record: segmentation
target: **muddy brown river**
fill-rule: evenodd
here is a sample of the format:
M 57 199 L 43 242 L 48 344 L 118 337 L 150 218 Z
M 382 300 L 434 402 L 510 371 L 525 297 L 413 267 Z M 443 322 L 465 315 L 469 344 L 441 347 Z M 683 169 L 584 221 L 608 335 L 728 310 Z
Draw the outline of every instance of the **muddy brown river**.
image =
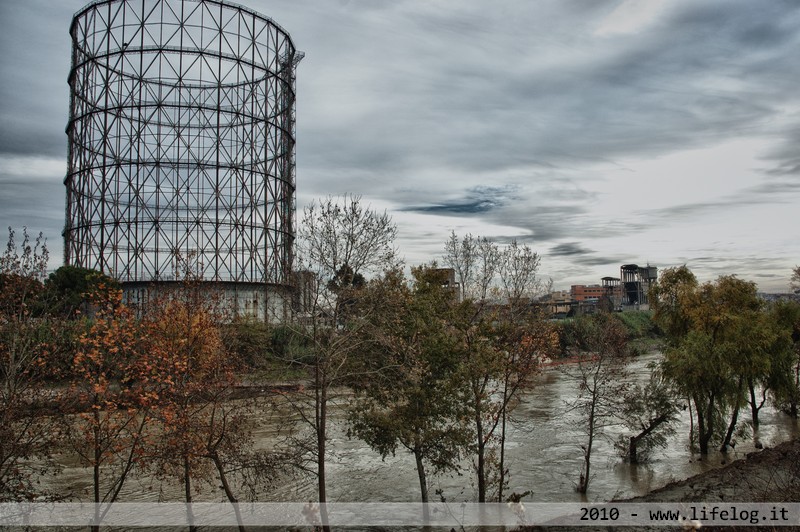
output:
M 667 448 L 656 451 L 647 464 L 631 465 L 619 459 L 613 444 L 622 429 L 612 427 L 596 440 L 592 463 L 593 477 L 587 494 L 583 496 L 574 492 L 581 465 L 583 436 L 578 413 L 569 411 L 566 405 L 576 394 L 575 381 L 557 368 L 546 368 L 536 379 L 514 414 L 516 421 L 510 429 L 507 446 L 507 464 L 510 470 L 510 488 L 506 493 L 531 492 L 525 499 L 537 502 L 572 502 L 597 501 L 641 495 L 675 480 L 682 479 L 721 465 L 755 450 L 752 434 L 738 441 L 734 451 L 727 454 L 713 453 L 703 460 L 688 451 L 689 411 L 683 411 Z M 327 474 L 329 502 L 414 502 L 419 500 L 419 488 L 413 457 L 402 451 L 384 460 L 361 441 L 347 438 L 343 410 L 334 408 L 332 413 Z M 448 501 L 477 501 L 477 490 L 470 464 L 465 462 L 462 475 L 452 474 L 431 478 L 431 495 L 438 489 Z M 797 421 L 777 412 L 768 404 L 762 409 L 759 438 L 766 448 L 800 435 Z M 286 479 L 258 498 L 262 501 L 309 501 L 315 499 L 316 478 L 306 475 Z M 130 480 L 121 501 L 183 500 L 180 486 L 154 483 L 151 478 Z M 53 481 L 53 487 L 63 494 L 71 493 L 74 500 L 89 500 L 91 477 L 90 472 L 67 459 L 67 466 L 62 474 Z M 630 367 L 633 380 L 646 381 L 649 375 L 648 363 L 658 360 L 659 354 L 654 353 L 637 358 Z M 268 448 L 276 442 L 276 428 L 269 422 L 256 432 L 259 446 Z M 196 500 L 225 501 L 221 491 L 206 487 Z M 743 411 L 740 419 L 747 418 L 750 411 Z

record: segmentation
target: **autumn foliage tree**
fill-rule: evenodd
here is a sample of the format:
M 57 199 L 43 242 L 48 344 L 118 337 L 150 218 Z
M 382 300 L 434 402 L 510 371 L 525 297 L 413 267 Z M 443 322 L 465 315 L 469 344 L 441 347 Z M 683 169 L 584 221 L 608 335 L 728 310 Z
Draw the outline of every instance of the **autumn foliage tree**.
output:
M 224 347 L 221 326 L 224 316 L 214 297 L 198 280 L 187 274 L 187 278 L 175 289 L 163 293 L 150 305 L 142 320 L 146 350 L 156 362 L 147 368 L 160 379 L 156 384 L 159 405 L 153 409 L 159 437 L 153 446 L 151 463 L 158 477 L 176 479 L 182 484 L 185 502 L 191 502 L 203 485 L 219 486 L 238 515 L 238 502 L 243 493 L 253 496 L 272 480 L 270 476 L 280 465 L 279 453 L 256 450 L 251 427 L 256 407 L 251 400 L 237 400 L 235 393 L 239 380 L 237 373 L 242 367 L 236 357 Z
M 101 284 L 91 298 L 96 309 L 95 317 L 80 337 L 72 363 L 69 388 L 62 394 L 61 403 L 67 410 L 60 419 L 67 442 L 73 451 L 92 472 L 92 501 L 96 503 L 112 503 L 117 501 L 133 470 L 146 459 L 153 436 L 152 423 L 153 410 L 159 400 L 158 391 L 161 385 L 162 373 L 155 367 L 161 362 L 156 354 L 143 348 L 140 324 L 130 310 L 121 304 L 121 291 L 107 290 Z M 99 507 L 95 507 L 96 519 L 102 518 Z

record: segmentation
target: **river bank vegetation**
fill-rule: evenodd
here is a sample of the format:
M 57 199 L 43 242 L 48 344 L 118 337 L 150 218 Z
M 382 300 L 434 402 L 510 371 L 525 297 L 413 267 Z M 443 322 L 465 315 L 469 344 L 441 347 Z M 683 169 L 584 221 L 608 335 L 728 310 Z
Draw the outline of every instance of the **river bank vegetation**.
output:
M 611 426 L 625 428 L 617 443 L 621 459 L 639 463 L 675 435 L 674 420 L 679 409 L 691 409 L 691 443 L 704 456 L 713 448 L 730 449 L 742 438 L 758 438 L 759 412 L 773 407 L 796 419 L 800 390 L 800 306 L 795 302 L 766 303 L 757 297 L 755 284 L 728 275 L 701 284 L 686 267 L 666 269 L 650 295 L 653 312 L 599 313 L 555 322 L 534 302 L 550 288 L 538 275 L 540 256 L 527 245 L 515 241 L 502 246 L 482 237 L 451 235 L 442 252 L 442 261 L 405 270 L 393 245 L 396 229 L 389 217 L 366 208 L 357 197 L 321 199 L 305 211 L 299 233 L 297 266 L 314 277 L 307 303 L 289 322 L 271 324 L 230 316 L 225 306 L 202 290 L 198 266 L 191 256 L 179 258 L 182 287 L 162 292 L 144 306 L 127 306 L 116 281 L 98 272 L 66 266 L 46 276 L 47 251 L 43 241 L 23 233 L 20 246 L 13 231 L 0 261 L 0 500 L 58 500 L 79 495 L 52 492 L 46 479 L 59 473 L 60 460 L 68 449 L 91 474 L 92 488 L 87 501 L 114 502 L 132 475 L 146 473 L 178 483 L 187 502 L 203 489 L 217 489 L 227 501 L 258 500 L 277 476 L 295 473 L 315 475 L 317 500 L 326 502 L 330 408 L 345 408 L 349 437 L 360 439 L 382 456 L 407 453 L 414 459 L 421 501 L 432 500 L 431 478 L 449 471 L 474 477 L 477 502 L 516 500 L 526 496 L 509 489 L 514 470 L 507 460 L 508 429 L 541 368 L 563 359 L 571 361 L 558 367 L 575 382 L 576 399 L 567 406 L 580 414 L 582 467 L 574 472 L 575 488 L 583 494 L 591 490 L 593 447 Z M 249 400 L 242 389 L 264 389 L 283 400 L 283 443 L 267 450 L 256 444 L 250 419 L 266 403 Z M 665 354 L 646 383 L 633 384 L 627 373 L 630 360 L 659 346 Z M 453 269 L 455 285 L 442 267 Z

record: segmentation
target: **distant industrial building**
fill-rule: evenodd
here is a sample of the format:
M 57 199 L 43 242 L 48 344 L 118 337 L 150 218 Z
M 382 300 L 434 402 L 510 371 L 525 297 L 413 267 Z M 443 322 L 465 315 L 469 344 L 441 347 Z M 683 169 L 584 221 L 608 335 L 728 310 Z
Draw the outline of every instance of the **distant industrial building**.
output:
M 551 293 L 543 302 L 554 317 L 561 318 L 576 315 L 593 313 L 599 310 L 616 311 L 643 310 L 649 310 L 648 292 L 657 279 L 657 267 L 648 265 L 643 268 L 635 264 L 621 265 L 620 272 L 620 277 L 602 277 L 601 284 L 583 285 L 572 285 L 569 291 L 559 291 Z
M 651 287 L 657 280 L 657 267 L 648 265 L 643 267 L 634 264 L 621 265 L 620 274 L 622 290 L 622 299 L 621 303 L 622 309 L 629 309 L 648 310 L 649 306 L 648 293 Z
M 604 289 L 599 285 L 596 284 L 592 285 L 573 285 L 570 289 L 570 294 L 573 301 L 580 302 L 597 302 L 604 294 Z

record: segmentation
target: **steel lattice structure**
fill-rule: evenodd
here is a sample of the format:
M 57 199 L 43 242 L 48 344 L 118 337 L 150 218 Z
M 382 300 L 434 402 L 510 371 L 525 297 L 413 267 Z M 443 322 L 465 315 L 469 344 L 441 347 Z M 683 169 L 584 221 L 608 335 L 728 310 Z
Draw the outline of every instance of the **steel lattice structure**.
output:
M 73 43 L 70 104 L 65 243 L 65 263 L 110 273 L 126 285 L 175 280 L 179 257 L 193 256 L 203 280 L 223 283 L 254 283 L 285 286 L 290 282 L 294 228 L 295 67 L 303 54 L 297 51 L 288 33 L 268 18 L 243 7 L 215 0 L 105 0 L 94 2 L 75 15 L 70 30 Z

